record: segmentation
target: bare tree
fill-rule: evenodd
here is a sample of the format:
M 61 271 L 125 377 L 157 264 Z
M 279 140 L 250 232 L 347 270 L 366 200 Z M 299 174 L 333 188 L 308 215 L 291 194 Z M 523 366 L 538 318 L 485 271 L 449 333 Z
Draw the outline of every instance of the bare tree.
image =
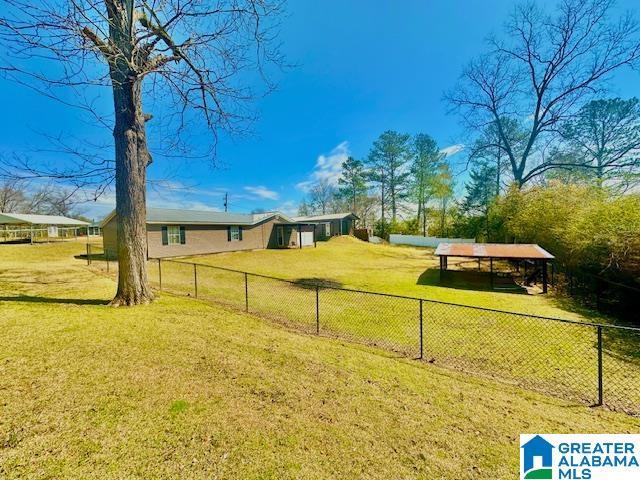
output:
M 46 187 L 43 191 L 45 198 L 44 205 L 40 209 L 43 213 L 51 215 L 76 216 L 80 213 L 78 211 L 79 199 L 75 190 L 52 185 Z
M 610 22 L 613 0 L 562 0 L 553 14 L 546 13 L 536 3 L 525 3 L 516 7 L 506 26 L 506 39 L 490 38 L 491 52 L 472 61 L 464 71 L 458 85 L 446 97 L 454 109 L 460 113 L 466 126 L 473 130 L 483 130 L 487 125 L 494 124 L 500 141 L 493 146 L 503 151 L 509 162 L 514 181 L 520 186 L 548 170 L 564 166 L 544 154 L 549 144 L 556 136 L 559 123 L 570 118 L 585 99 L 601 91 L 610 74 L 623 67 L 635 65 L 640 57 L 640 42 L 638 38 L 638 24 L 630 14 Z M 505 127 L 506 120 L 517 121 L 519 128 L 527 131 L 525 141 L 516 143 Z
M 0 212 L 11 213 L 20 213 L 25 205 L 26 199 L 25 193 L 26 187 L 24 182 L 16 182 L 8 180 L 5 180 L 0 183 Z
M 309 192 L 309 204 L 314 211 L 321 214 L 327 214 L 336 193 L 336 189 L 328 180 L 323 178 L 311 186 Z
M 52 1 L 0 0 L 0 41 L 6 48 L 7 56 L 0 68 L 10 77 L 39 89 L 42 94 L 61 99 L 57 92 L 60 87 L 82 92 L 84 87 L 107 86 L 113 95 L 113 117 L 111 122 L 93 108 L 91 101 L 80 102 L 80 107 L 91 113 L 96 121 L 113 128 L 116 159 L 80 158 L 86 183 L 96 182 L 101 186 L 115 176 L 119 271 L 118 290 L 112 305 L 146 304 L 154 297 L 147 281 L 146 264 L 145 204 L 146 170 L 152 161 L 147 139 L 147 123 L 153 116 L 143 110 L 143 99 L 154 105 L 165 122 L 159 132 L 170 151 L 193 131 L 196 119 L 202 119 L 211 133 L 213 149 L 220 130 L 236 131 L 252 117 L 246 106 L 256 94 L 240 83 L 238 74 L 244 71 L 265 81 L 271 87 L 264 66 L 282 63 L 275 41 L 275 22 L 282 7 L 279 0 L 70 0 Z M 54 167 L 45 170 L 50 178 L 78 178 L 74 173 Z M 57 61 L 56 76 L 38 70 L 37 62 Z

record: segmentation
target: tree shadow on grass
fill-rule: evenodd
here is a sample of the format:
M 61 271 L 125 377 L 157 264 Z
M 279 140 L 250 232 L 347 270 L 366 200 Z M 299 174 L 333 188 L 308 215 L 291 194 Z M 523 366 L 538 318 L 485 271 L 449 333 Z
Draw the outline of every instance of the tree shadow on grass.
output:
M 443 271 L 441 277 L 439 268 L 429 268 L 422 273 L 418 278 L 416 284 L 421 285 L 428 285 L 467 290 L 475 290 L 499 292 L 523 294 L 528 294 L 527 290 L 516 283 L 510 274 L 494 274 L 494 284 L 492 288 L 490 274 L 486 272 L 455 270 L 451 270 Z
M 83 299 L 59 298 L 35 296 L 23 295 L 19 295 L 15 296 L 0 296 L 0 301 L 5 301 L 36 303 L 72 304 L 77 305 L 107 305 L 110 300 L 98 299 Z
M 615 357 L 621 360 L 628 361 L 640 365 L 640 332 L 628 330 L 611 328 L 603 328 L 603 347 L 606 352 Z M 552 298 L 552 303 L 558 308 L 583 316 L 587 321 L 596 323 L 626 326 L 638 328 L 636 323 L 625 321 L 612 315 L 601 312 L 581 302 L 579 298 L 559 295 Z M 596 344 L 596 330 L 593 326 L 593 336 L 594 348 Z
M 308 278 L 300 278 L 293 280 L 293 283 L 303 288 L 314 289 L 317 285 L 321 288 L 342 288 L 343 284 L 340 282 L 331 279 L 315 277 L 310 277 Z

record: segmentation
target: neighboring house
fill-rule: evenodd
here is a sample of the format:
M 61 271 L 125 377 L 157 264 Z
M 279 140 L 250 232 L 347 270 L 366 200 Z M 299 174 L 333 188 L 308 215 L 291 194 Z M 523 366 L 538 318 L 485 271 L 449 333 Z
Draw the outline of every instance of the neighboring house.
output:
M 67 217 L 52 215 L 6 213 L 0 212 L 0 241 L 17 241 L 28 240 L 32 242 L 39 240 L 47 240 L 51 238 L 66 237 L 77 237 L 79 229 L 90 225 L 86 222 Z
M 102 231 L 100 226 L 100 222 L 96 222 L 94 220 L 87 228 L 87 235 L 91 237 L 96 236 L 100 236 L 102 235 Z
M 310 216 L 293 217 L 293 221 L 297 222 L 313 224 L 317 226 L 317 238 L 327 238 L 338 235 L 353 235 L 355 222 L 359 217 L 352 213 L 338 213 L 334 214 L 330 214 Z
M 315 246 L 315 225 L 309 222 L 298 222 L 278 212 L 258 214 L 241 214 L 222 212 L 147 208 L 147 258 L 161 258 L 244 250 L 250 250 L 270 248 L 301 248 L 305 246 Z M 117 218 L 114 210 L 101 223 L 105 253 L 112 258 L 116 257 L 117 245 Z

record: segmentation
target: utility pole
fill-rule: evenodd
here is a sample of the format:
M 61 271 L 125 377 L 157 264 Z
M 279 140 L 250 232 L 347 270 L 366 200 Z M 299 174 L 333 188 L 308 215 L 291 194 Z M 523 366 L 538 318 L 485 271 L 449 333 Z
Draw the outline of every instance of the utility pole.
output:
M 227 212 L 228 210 L 228 193 L 225 193 L 224 198 L 224 211 Z

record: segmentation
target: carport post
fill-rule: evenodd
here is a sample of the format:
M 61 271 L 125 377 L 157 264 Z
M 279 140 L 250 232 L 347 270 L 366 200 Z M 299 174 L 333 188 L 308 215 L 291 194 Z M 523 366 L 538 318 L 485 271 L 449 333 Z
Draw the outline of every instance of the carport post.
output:
M 86 245 L 86 249 L 87 265 L 90 265 L 90 245 L 88 242 Z
M 313 232 L 314 244 L 314 248 L 317 248 L 316 231 L 316 224 L 313 224 Z
M 493 290 L 494 286 L 493 269 L 493 257 L 491 257 L 490 260 L 490 281 L 491 287 Z
M 300 225 L 298 225 L 299 243 L 299 248 L 302 249 L 302 226 Z

